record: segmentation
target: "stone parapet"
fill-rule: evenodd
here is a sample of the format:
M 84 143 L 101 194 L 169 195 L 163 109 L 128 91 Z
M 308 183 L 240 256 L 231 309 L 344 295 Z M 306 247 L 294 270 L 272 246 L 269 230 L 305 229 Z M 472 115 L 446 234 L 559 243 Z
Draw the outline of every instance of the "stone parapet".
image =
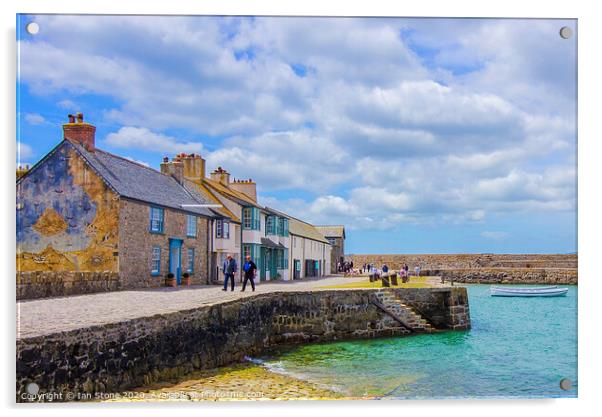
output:
M 563 268 L 475 268 L 473 269 L 441 269 L 425 270 L 421 271 L 421 275 L 434 276 L 441 276 L 445 282 L 453 281 L 460 283 L 489 284 L 541 284 L 546 285 L 553 284 L 578 285 L 578 273 L 577 269 Z
M 376 289 L 303 292 L 279 292 L 264 294 L 172 313 L 36 337 L 17 339 L 17 402 L 27 402 L 26 385 L 32 381 L 39 385 L 41 394 L 52 393 L 55 401 L 95 399 L 95 394 L 116 392 L 183 375 L 194 370 L 213 368 L 242 360 L 247 356 L 256 356 L 273 346 L 289 344 L 403 335 L 409 332 L 405 327 L 393 321 L 372 304 Z M 419 311 L 422 317 L 440 329 L 466 329 L 471 327 L 466 288 L 432 288 L 428 289 L 395 289 L 396 296 L 406 304 Z
M 32 272 L 16 272 L 16 299 L 20 300 L 93 293 L 120 290 L 119 273 L 110 271 L 98 272 L 49 271 L 36 271 Z
M 366 255 L 359 254 L 346 256 L 354 262 L 354 267 L 361 267 L 364 263 L 369 263 L 379 267 L 386 263 L 391 269 L 399 269 L 406 263 L 412 271 L 415 266 L 419 266 L 423 269 L 449 269 L 488 268 L 577 268 L 578 264 L 577 254 L 378 254 Z

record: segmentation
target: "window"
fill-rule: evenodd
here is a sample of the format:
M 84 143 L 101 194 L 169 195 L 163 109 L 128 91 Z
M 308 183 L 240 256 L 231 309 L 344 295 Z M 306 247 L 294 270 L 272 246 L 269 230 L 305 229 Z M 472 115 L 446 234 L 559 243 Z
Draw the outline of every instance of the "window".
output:
M 267 216 L 266 219 L 266 235 L 272 235 L 276 234 L 275 225 L 275 216 Z
M 160 268 L 161 248 L 158 246 L 154 246 L 152 249 L 152 258 L 151 275 L 155 276 L 160 275 Z
M 164 210 L 161 208 L 151 207 L 150 212 L 150 231 L 153 233 L 163 233 L 164 225 Z
M 260 212 L 258 208 L 254 207 L 244 207 L 243 210 L 243 228 L 249 230 L 261 230 L 260 223 L 261 222 L 260 217 Z
M 244 263 L 246 260 L 246 256 L 250 256 L 253 261 L 257 263 L 259 263 L 260 253 L 260 246 L 256 244 L 247 244 L 243 245 L 243 260 L 240 262 Z
M 195 252 L 194 248 L 188 248 L 187 252 L 188 256 L 188 265 L 187 272 L 191 274 L 194 272 L 195 254 Z
M 283 225 L 282 236 L 287 237 L 289 236 L 289 220 L 286 218 L 284 218 L 283 221 Z
M 288 269 L 288 249 L 281 249 L 279 250 L 278 251 L 278 259 L 277 261 L 278 269 Z
M 187 236 L 190 237 L 196 237 L 197 235 L 197 217 L 193 215 L 187 215 Z
M 229 239 L 229 221 L 225 219 L 219 219 L 217 220 L 216 221 L 216 237 L 219 238 Z
M 336 245 L 335 244 L 335 239 L 333 238 L 327 238 L 327 239 L 332 246 Z

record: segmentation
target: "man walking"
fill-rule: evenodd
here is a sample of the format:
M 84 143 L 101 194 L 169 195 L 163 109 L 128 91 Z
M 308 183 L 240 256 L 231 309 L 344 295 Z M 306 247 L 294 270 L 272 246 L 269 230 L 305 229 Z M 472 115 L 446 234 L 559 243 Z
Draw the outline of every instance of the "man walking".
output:
M 232 280 L 231 281 L 231 291 L 234 291 L 235 283 L 234 275 L 237 271 L 237 266 L 236 261 L 231 254 L 228 254 L 226 259 L 224 263 L 224 276 L 225 274 L 224 282 L 224 286 L 223 291 L 227 291 L 228 279 Z
M 250 256 L 248 254 L 246 257 L 246 261 L 243 267 L 244 275 L 243 287 L 241 291 L 244 292 L 248 280 L 250 280 L 253 293 L 255 290 L 255 286 L 254 279 L 257 268 L 256 264 L 252 261 Z

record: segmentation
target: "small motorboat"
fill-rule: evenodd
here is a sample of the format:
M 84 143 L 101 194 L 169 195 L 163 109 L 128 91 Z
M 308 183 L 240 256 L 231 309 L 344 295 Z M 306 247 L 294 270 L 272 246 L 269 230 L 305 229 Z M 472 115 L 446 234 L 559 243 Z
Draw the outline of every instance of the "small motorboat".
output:
M 546 297 L 565 296 L 568 291 L 568 288 L 560 288 L 556 286 L 536 287 L 499 287 L 493 286 L 491 289 L 491 296 L 514 297 Z

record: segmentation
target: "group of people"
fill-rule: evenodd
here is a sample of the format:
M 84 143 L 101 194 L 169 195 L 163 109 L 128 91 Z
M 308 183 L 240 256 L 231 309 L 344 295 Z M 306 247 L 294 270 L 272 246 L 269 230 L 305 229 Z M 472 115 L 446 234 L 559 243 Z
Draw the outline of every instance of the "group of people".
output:
M 227 254 L 222 267 L 224 275 L 224 284 L 223 291 L 227 291 L 229 280 L 231 284 L 231 291 L 234 291 L 235 285 L 235 275 L 238 270 L 238 266 L 236 261 L 231 254 Z M 248 254 L 246 260 L 243 266 L 244 279 L 243 280 L 242 292 L 244 292 L 248 281 L 250 282 L 253 291 L 255 291 L 255 284 L 254 279 L 258 270 L 256 265 Z
M 337 268 L 338 272 L 342 272 L 346 275 L 350 274 L 353 270 L 354 265 L 352 261 L 339 261 L 337 265 Z
M 369 263 L 365 263 L 362 267 L 362 273 L 379 274 L 379 270 L 373 264 Z M 409 277 L 409 268 L 407 264 L 404 264 L 400 270 L 400 275 L 403 277 Z M 387 264 L 383 264 L 381 268 L 380 267 L 380 272 L 385 273 L 389 273 L 389 268 Z M 421 267 L 417 266 L 413 269 L 416 276 L 420 276 Z

